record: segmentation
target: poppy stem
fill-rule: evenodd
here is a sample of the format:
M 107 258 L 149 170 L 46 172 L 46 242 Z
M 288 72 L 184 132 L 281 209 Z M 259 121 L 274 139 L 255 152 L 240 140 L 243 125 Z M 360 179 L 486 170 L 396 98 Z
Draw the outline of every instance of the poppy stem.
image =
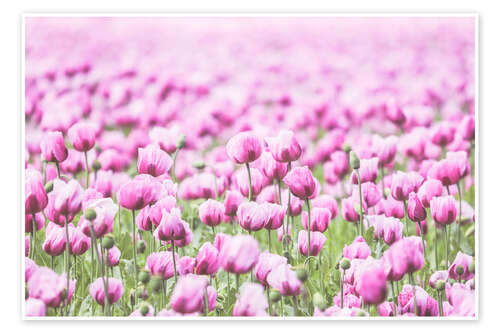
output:
M 359 194 L 360 216 L 360 234 L 362 237 L 364 232 L 363 219 L 363 215 L 362 196 L 362 187 L 360 174 L 359 169 L 359 167 L 356 171 L 358 179 L 359 190 Z
M 458 236 L 458 241 L 457 248 L 459 252 L 461 248 L 461 223 L 462 205 L 462 196 L 460 186 L 460 180 L 457 184 L 459 199 L 459 205 L 458 222 L 458 226 L 457 230 Z
M 176 268 L 175 251 L 175 247 L 174 240 L 172 240 L 172 255 L 174 270 L 174 278 L 175 284 L 177 281 L 177 272 Z
M 85 151 L 84 154 L 85 163 L 86 167 L 86 190 L 89 186 L 89 169 L 88 160 L 87 151 Z
M 309 198 L 306 198 L 306 204 L 308 215 L 308 224 L 307 222 L 308 230 L 308 249 L 307 254 L 309 258 L 310 255 L 311 246 L 310 233 L 311 222 L 310 205 Z
M 132 210 L 132 218 L 133 238 L 133 242 L 132 240 L 133 246 L 133 254 L 134 264 L 135 288 L 137 288 L 138 275 L 137 266 L 137 254 L 136 237 L 135 218 L 135 210 Z
M 248 200 L 251 201 L 252 201 L 252 188 L 251 175 L 249 163 L 245 163 L 248 175 L 249 185 L 249 196 Z

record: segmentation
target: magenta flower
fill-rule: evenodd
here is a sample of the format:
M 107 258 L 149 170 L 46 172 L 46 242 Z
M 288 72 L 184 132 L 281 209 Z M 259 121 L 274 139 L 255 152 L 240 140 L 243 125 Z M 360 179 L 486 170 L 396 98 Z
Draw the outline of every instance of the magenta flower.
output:
M 273 157 L 270 152 L 263 152 L 261 156 L 257 161 L 259 164 L 259 168 L 262 173 L 267 177 L 271 179 L 278 179 L 280 180 L 284 178 L 287 173 L 287 164 L 276 161 Z
M 223 204 L 213 199 L 209 199 L 201 204 L 199 207 L 199 215 L 200 219 L 205 225 L 213 227 L 219 225 L 222 221 L 224 214 L 225 208 Z
M 311 201 L 313 209 L 316 207 L 321 208 L 325 208 L 329 210 L 331 215 L 330 219 L 335 219 L 338 213 L 338 207 L 337 200 L 333 197 L 329 195 L 319 195 Z
M 235 303 L 233 310 L 233 316 L 268 316 L 266 310 L 268 306 L 267 300 L 264 294 L 264 289 L 261 285 L 254 283 L 247 282 L 242 285 L 240 294 Z
M 279 162 L 286 163 L 292 162 L 298 160 L 302 153 L 302 149 L 300 145 L 296 139 L 294 133 L 288 130 L 286 131 L 280 131 L 277 137 L 270 137 L 266 138 L 266 142 L 274 159 Z
M 180 276 L 181 275 L 193 274 L 196 262 L 195 259 L 187 256 L 182 256 L 178 261 L 178 265 L 177 269 Z
M 311 210 L 311 214 L 310 218 L 311 222 L 310 229 L 312 231 L 318 231 L 322 233 L 325 232 L 329 225 L 330 225 L 331 215 L 330 211 L 326 208 L 314 207 Z M 307 212 L 302 212 L 301 222 L 304 229 L 307 230 L 309 229 L 308 222 L 309 220 Z
M 262 252 L 259 256 L 259 258 L 254 270 L 254 272 L 256 279 L 265 285 L 268 285 L 267 278 L 270 272 L 276 267 L 281 264 L 286 264 L 287 260 L 285 257 L 275 254 L 267 252 Z
M 283 225 L 284 218 L 286 213 L 286 208 L 280 205 L 266 202 L 259 205 L 265 211 L 267 215 L 267 220 L 263 228 L 270 230 L 275 230 L 279 228 Z
M 409 196 L 408 205 L 408 216 L 412 221 L 416 222 L 420 222 L 426 219 L 427 215 L 426 211 L 415 192 L 411 192 Z
M 115 217 L 118 211 L 118 207 L 111 198 L 105 198 L 103 199 L 94 199 L 90 200 L 87 204 L 87 209 L 93 209 L 96 213 L 96 218 L 92 222 L 96 238 L 100 238 L 104 236 L 104 235 L 113 231 L 113 226 Z M 90 226 L 90 221 L 86 220 L 85 215 L 81 215 L 78 226 L 86 236 L 92 237 L 92 234 Z
M 205 242 L 198 251 L 196 258 L 195 272 L 199 275 L 212 275 L 216 273 L 219 269 L 220 265 L 219 256 L 219 251 L 216 247 L 209 243 Z
M 225 209 L 224 211 L 225 215 L 230 216 L 236 216 L 238 207 L 244 200 L 246 198 L 240 193 L 241 192 L 229 190 L 231 191 L 227 191 L 224 200 L 224 205 Z
M 418 192 L 418 196 L 422 204 L 425 208 L 429 208 L 430 206 L 430 202 L 432 198 L 437 197 L 442 195 L 443 187 L 442 183 L 438 180 L 434 179 L 427 179 L 422 185 L 419 189 Z
M 36 270 L 38 269 L 38 265 L 32 260 L 28 258 L 25 258 L 25 282 L 28 282 L 31 277 Z
M 237 212 L 237 216 L 238 222 L 243 229 L 250 231 L 257 231 L 263 228 L 270 219 L 270 216 L 267 210 L 262 208 L 264 208 L 263 204 L 259 204 L 255 202 L 243 202 L 238 208 Z
M 459 251 L 454 261 L 451 265 L 448 270 L 449 276 L 452 279 L 457 280 L 461 280 L 466 281 L 472 279 L 474 276 L 474 272 L 469 272 L 469 266 L 473 260 L 472 256 L 467 255 Z M 463 272 L 460 276 L 457 272 L 457 266 L 462 266 Z
M 124 288 L 121 281 L 110 276 L 107 280 L 108 297 L 107 300 L 109 304 L 113 304 L 117 302 L 122 296 L 124 292 Z M 95 301 L 103 307 L 105 303 L 105 292 L 104 287 L 103 278 L 98 278 L 90 285 L 89 290 L 90 294 Z
M 371 250 L 370 248 L 362 236 L 357 236 L 351 245 L 345 245 L 343 249 L 343 256 L 347 258 L 352 260 L 357 258 L 361 259 L 365 259 L 371 255 Z
M 295 167 L 285 176 L 284 180 L 285 184 L 289 187 L 292 193 L 297 197 L 303 200 L 313 197 L 316 191 L 316 182 L 311 172 L 307 166 L 305 167 Z
M 447 225 L 455 222 L 457 215 L 456 200 L 451 196 L 445 196 L 441 197 L 435 197 L 431 200 L 430 205 L 431 214 L 435 222 L 441 225 Z
M 52 256 L 58 256 L 62 254 L 66 248 L 66 241 L 65 230 L 59 226 L 53 223 L 50 223 L 46 230 L 46 238 L 42 246 L 43 251 Z
M 250 163 L 256 160 L 261 156 L 262 152 L 262 141 L 256 135 L 251 132 L 240 132 L 231 138 L 228 142 L 226 146 L 227 155 L 232 159 L 234 163 L 241 164 Z
M 54 162 L 58 163 L 62 162 L 66 159 L 68 155 L 68 151 L 66 147 L 62 133 L 57 131 L 47 132 L 40 143 L 40 148 L 42 153 L 42 157 L 48 162 Z
M 168 279 L 174 276 L 174 269 L 173 262 L 172 253 L 168 251 L 164 251 L 162 252 L 154 252 L 149 255 L 146 260 L 146 268 L 150 273 L 152 275 L 160 277 L 162 279 Z M 177 262 L 177 254 L 175 254 Z
M 164 151 L 157 146 L 153 145 L 149 145 L 145 148 L 139 148 L 138 151 L 137 169 L 139 174 L 149 174 L 155 177 L 162 175 L 168 172 L 172 166 L 173 162 L 172 158 Z
M 385 300 L 388 292 L 387 285 L 387 278 L 384 269 L 383 263 L 379 260 L 366 260 L 356 272 L 357 277 L 356 279 L 355 288 L 356 292 L 360 295 L 365 303 L 372 304 L 380 304 Z
M 415 309 L 414 305 L 416 299 L 416 305 L 417 307 L 416 312 L 418 316 L 438 316 L 439 314 L 438 305 L 437 301 L 432 298 L 425 290 L 418 286 L 404 285 L 402 290 L 398 296 L 398 307 L 399 311 L 403 314 L 410 313 L 415 313 Z M 414 295 L 414 289 L 416 292 Z
M 221 262 L 221 266 L 227 271 L 234 274 L 243 274 L 249 272 L 256 264 L 258 260 L 260 252 L 258 242 L 252 237 L 248 235 L 238 235 L 226 240 L 219 254 Z
M 424 260 L 423 250 L 420 237 L 415 236 L 411 236 L 402 239 L 394 243 L 384 254 L 384 256 L 388 264 L 387 268 L 391 270 L 391 274 L 387 274 L 388 278 L 392 280 L 389 276 L 396 277 L 402 276 L 407 273 L 412 273 L 421 269 L 424 265 L 425 259 Z
M 250 168 L 251 181 L 252 193 L 252 198 L 255 198 L 261 191 L 264 185 L 264 177 L 259 170 L 254 168 Z M 236 184 L 240 192 L 244 197 L 248 197 L 249 193 L 249 182 L 247 170 L 240 168 L 235 175 L 236 179 L 235 178 Z
M 372 148 L 374 153 L 378 158 L 379 165 L 384 166 L 392 163 L 394 159 L 396 154 L 398 138 L 395 136 L 391 136 L 384 138 L 379 137 L 381 136 L 375 136 L 372 144 Z
M 359 172 L 361 179 L 361 183 L 370 182 L 375 182 L 378 176 L 378 157 L 367 159 L 360 159 L 360 165 Z M 357 174 L 354 170 L 351 176 L 351 184 L 358 184 L 358 178 Z
M 311 231 L 310 236 L 310 240 L 311 248 L 309 253 L 308 250 L 309 250 L 308 243 L 308 234 L 306 230 L 300 230 L 298 237 L 298 245 L 300 253 L 305 256 L 309 255 L 313 256 L 317 256 L 320 252 L 326 241 L 326 236 L 322 232 L 316 231 Z
M 429 277 L 429 281 L 428 281 L 430 286 L 435 289 L 437 286 L 437 282 L 441 280 L 445 282 L 447 282 L 449 276 L 448 271 L 444 270 L 440 271 L 436 271 Z
M 445 186 L 456 184 L 460 180 L 463 170 L 461 164 L 455 159 L 451 159 L 447 158 L 438 162 L 431 167 L 428 172 L 427 176 L 431 179 L 437 179 Z
M 42 211 L 46 207 L 48 203 L 48 199 L 43 183 L 42 175 L 37 171 L 33 169 L 29 168 L 25 170 L 25 211 L 26 215 L 35 214 Z
M 267 279 L 268 284 L 273 288 L 277 289 L 284 296 L 295 296 L 300 294 L 302 283 L 298 278 L 296 272 L 292 270 L 288 264 L 283 263 L 272 269 L 270 273 L 268 274 Z
M 90 238 L 85 235 L 79 228 L 75 228 L 73 224 L 69 224 L 69 238 L 70 250 L 70 254 L 75 255 L 81 255 L 87 251 L 90 248 L 91 242 Z
M 25 315 L 29 317 L 40 317 L 45 316 L 46 312 L 46 306 L 44 302 L 38 299 L 34 298 L 27 298 L 25 302 Z
M 87 123 L 79 122 L 74 125 L 68 130 L 68 136 L 69 140 L 73 146 L 74 149 L 80 152 L 86 152 L 92 149 L 94 146 L 96 138 L 96 133 L 95 126 Z
M 180 213 L 177 209 L 170 213 L 164 210 L 161 222 L 157 229 L 155 231 L 155 236 L 159 239 L 165 241 L 172 241 L 176 240 L 178 241 L 184 239 L 186 236 L 186 229 L 180 217 Z
M 35 219 L 34 223 L 35 231 L 38 231 L 42 229 L 45 225 L 45 220 L 42 213 L 36 213 L 35 215 Z M 30 234 L 33 230 L 33 215 L 31 214 L 25 214 L 25 232 Z
M 53 190 L 54 196 L 52 197 L 54 201 L 54 209 L 59 215 L 71 217 L 77 214 L 81 209 L 84 191 L 80 184 L 75 180 L 71 180 L 67 183 L 62 182 L 58 179 L 54 179 L 54 188 Z
M 187 275 L 181 276 L 175 286 L 170 299 L 170 304 L 173 310 L 179 313 L 185 314 L 203 311 L 204 297 L 208 284 L 208 280 L 206 277 L 189 274 Z
M 137 177 L 132 180 L 128 182 L 121 186 L 117 194 L 117 198 L 120 205 L 128 209 L 133 210 L 139 210 L 143 208 L 149 204 L 154 200 L 156 195 L 154 186 L 151 181 Z

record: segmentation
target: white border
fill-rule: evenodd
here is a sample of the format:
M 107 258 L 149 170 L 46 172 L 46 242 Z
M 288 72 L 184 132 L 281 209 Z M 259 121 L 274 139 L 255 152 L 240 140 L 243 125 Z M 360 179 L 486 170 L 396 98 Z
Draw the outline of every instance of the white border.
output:
M 402 316 L 394 317 L 264 317 L 198 317 L 194 316 L 166 317 L 31 317 L 25 316 L 25 302 L 21 300 L 21 319 L 25 321 L 95 321 L 122 320 L 131 321 L 222 321 L 228 320 L 261 321 L 300 321 L 304 320 L 323 321 L 447 321 L 479 321 L 480 265 L 479 244 L 478 240 L 480 229 L 479 223 L 480 219 L 479 212 L 479 130 L 480 126 L 479 107 L 479 13 L 316 13 L 312 11 L 308 13 L 278 12 L 267 11 L 266 13 L 257 11 L 243 13 L 234 11 L 215 12 L 155 13 L 116 13 L 103 11 L 99 13 L 88 12 L 74 13 L 66 12 L 57 13 L 31 12 L 27 11 L 21 14 L 21 86 L 21 110 L 20 114 L 21 128 L 21 160 L 19 165 L 23 167 L 20 174 L 21 182 L 21 201 L 20 208 L 23 222 L 25 217 L 24 209 L 25 187 L 24 167 L 25 159 L 25 123 L 24 119 L 25 113 L 25 36 L 26 18 L 31 17 L 187 17 L 223 17 L 227 18 L 262 17 L 283 17 L 287 18 L 300 17 L 442 17 L 475 18 L 475 54 L 474 58 L 475 72 L 474 82 L 475 86 L 475 191 L 475 252 L 476 273 L 475 286 L 475 317 L 406 317 Z M 24 259 L 25 245 L 24 223 L 20 223 L 21 245 L 20 259 L 22 263 L 21 270 L 22 283 L 19 283 L 21 292 L 20 299 L 25 300 L 25 285 L 24 281 L 25 263 Z

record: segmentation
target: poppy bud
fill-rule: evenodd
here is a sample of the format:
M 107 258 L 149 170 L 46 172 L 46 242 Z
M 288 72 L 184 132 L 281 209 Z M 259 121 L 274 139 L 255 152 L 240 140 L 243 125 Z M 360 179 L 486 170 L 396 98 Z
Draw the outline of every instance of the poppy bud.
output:
M 341 268 L 344 270 L 346 270 L 350 268 L 351 264 L 349 259 L 345 258 L 344 257 L 340 263 Z
M 144 240 L 140 240 L 137 245 L 137 252 L 140 254 L 144 253 L 146 248 L 146 244 Z
M 93 161 L 92 165 L 92 169 L 95 171 L 96 171 L 100 170 L 102 166 L 99 160 L 98 161 L 97 159 Z
M 281 294 L 277 291 L 273 290 L 270 294 L 270 300 L 274 303 L 278 302 L 281 298 Z
M 308 278 L 308 274 L 307 270 L 303 269 L 299 269 L 296 271 L 298 279 L 302 282 L 305 282 Z
M 146 271 L 141 271 L 138 275 L 138 277 L 139 281 L 146 285 L 147 284 L 148 284 L 151 278 L 149 273 Z
M 445 281 L 441 280 L 439 280 L 436 284 L 436 289 L 440 291 L 444 290 L 445 288 Z
M 144 303 L 143 303 L 140 308 L 140 313 L 141 311 L 142 316 L 146 316 L 147 315 L 149 311 L 149 307 L 148 304 Z
M 204 161 L 200 160 L 193 162 L 192 166 L 195 168 L 200 170 L 205 168 L 206 165 Z
M 320 310 L 324 311 L 325 308 L 326 310 L 327 305 L 324 299 L 320 293 L 315 293 L 313 296 L 313 301 L 314 305 L 320 309 Z
M 133 306 L 135 303 L 135 289 L 131 289 L 130 294 L 130 301 Z
M 46 183 L 44 187 L 45 188 L 45 192 L 48 194 L 49 193 L 53 190 L 53 181 L 50 181 Z
M 186 136 L 183 134 L 177 139 L 176 146 L 177 149 L 181 149 L 185 147 L 186 143 Z
M 151 280 L 151 287 L 153 291 L 153 292 L 157 293 L 161 291 L 162 287 L 162 282 L 161 278 L 157 277 L 153 277 Z
M 96 218 L 96 214 L 95 210 L 91 209 L 87 209 L 84 214 L 85 218 L 86 219 L 90 221 L 92 221 Z
M 358 317 L 362 317 L 367 315 L 366 314 L 364 311 L 360 310 L 356 313 L 357 318 Z
M 147 300 L 148 296 L 149 298 L 148 289 L 146 287 L 142 286 L 140 286 L 137 291 L 138 296 L 143 300 Z
M 113 238 L 109 236 L 105 236 L 102 242 L 102 245 L 104 249 L 111 249 L 114 245 L 114 240 Z
M 357 155 L 354 151 L 350 151 L 350 155 L 349 162 L 352 169 L 356 170 L 360 168 L 360 161 Z
M 347 153 L 349 153 L 351 150 L 351 146 L 347 143 L 346 143 L 342 146 L 342 150 Z

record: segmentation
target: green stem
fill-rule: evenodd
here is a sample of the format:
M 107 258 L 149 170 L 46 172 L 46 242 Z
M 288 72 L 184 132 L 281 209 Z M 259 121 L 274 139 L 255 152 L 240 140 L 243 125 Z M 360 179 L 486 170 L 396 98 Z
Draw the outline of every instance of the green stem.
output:
M 208 316 L 209 310 L 208 297 L 207 288 L 205 288 L 204 295 L 204 299 L 205 307 L 204 305 L 205 312 L 205 316 Z
M 424 259 L 425 257 L 425 246 L 424 235 L 423 230 L 421 225 L 421 221 L 419 221 L 417 222 L 419 227 L 421 240 L 422 241 L 423 253 Z
M 271 317 L 272 313 L 271 306 L 270 295 L 270 290 L 269 292 L 270 287 L 268 286 L 266 286 L 266 290 L 268 305 L 268 312 Z
M 418 316 L 418 310 L 416 297 L 416 293 L 415 282 L 413 277 L 413 273 L 410 273 L 409 275 L 412 287 L 413 287 L 413 294 L 414 310 L 415 316 Z
M 239 274 L 236 274 L 236 293 L 240 292 L 239 291 L 239 287 L 240 285 L 239 276 L 240 278 Z
M 135 210 L 132 210 L 132 218 L 133 238 L 133 250 L 134 268 L 135 284 L 135 288 L 137 288 L 138 275 L 137 264 L 137 256 L 136 237 L 136 231 L 135 224 L 136 226 L 135 219 Z
M 462 196 L 460 186 L 460 180 L 457 184 L 459 199 L 459 207 L 458 222 L 458 226 L 457 230 L 458 234 L 458 243 L 457 248 L 459 252 L 461 248 L 461 222 L 462 204 Z
M 392 293 L 393 298 L 392 296 L 393 308 L 394 316 L 397 316 L 398 312 L 397 312 L 396 297 L 397 297 L 394 290 L 394 282 L 392 281 L 390 281 Z
M 406 235 L 407 237 L 409 236 L 409 232 L 408 225 L 409 224 L 408 217 L 408 213 L 407 204 L 406 200 L 403 200 L 404 206 L 405 223 L 406 227 L 405 226 L 406 231 Z
M 444 316 L 443 313 L 443 308 L 442 295 L 442 291 L 438 291 L 438 296 L 439 304 L 438 302 L 439 308 L 439 316 Z
M 171 171 L 171 177 L 173 182 L 177 182 L 176 175 L 175 176 L 176 161 L 179 149 L 176 149 L 174 153 L 173 159 L 173 163 Z
M 251 175 L 249 163 L 245 163 L 248 175 L 249 185 L 249 201 L 252 201 L 252 188 Z
M 271 240 L 271 231 L 270 229 L 266 230 L 268 231 L 268 247 L 270 254 L 272 249 Z
M 345 270 L 341 269 L 341 273 L 340 286 L 341 304 L 341 310 L 343 307 L 343 293 L 344 277 L 344 271 Z
M 174 281 L 177 282 L 177 272 L 176 268 L 175 251 L 175 245 L 173 239 L 172 241 L 172 255 L 174 270 Z
M 55 162 L 56 167 L 59 180 L 61 178 L 60 167 L 58 162 Z
M 84 154 L 86 169 L 86 190 L 89 186 L 89 171 L 88 160 L 87 151 L 85 151 Z
M 445 225 L 443 226 L 444 236 L 446 252 L 446 258 L 445 267 L 447 268 L 449 264 L 448 262 L 449 254 L 449 242 L 447 229 L 447 225 Z
M 294 316 L 299 316 L 298 306 L 297 301 L 297 297 L 295 294 L 293 297 L 292 295 L 293 300 L 294 312 Z
M 310 207 L 310 203 L 308 198 L 306 198 L 306 204 L 308 215 L 308 250 L 307 252 L 309 258 L 310 254 L 311 244 L 310 237 L 310 232 L 311 222 Z
M 69 231 L 69 221 L 68 214 L 66 214 L 65 232 L 66 236 L 66 254 L 67 258 L 66 273 L 66 297 L 68 297 L 64 300 L 67 301 L 69 297 L 68 298 L 69 292 L 70 271 L 70 252 Z
M 33 244 L 30 244 L 31 259 L 35 261 L 36 257 L 36 220 L 35 215 L 36 214 L 32 213 L 32 228 L 30 242 Z
M 385 189 L 384 174 L 384 167 L 382 164 L 380 168 L 381 172 L 381 176 L 382 190 L 382 194 L 384 199 L 386 199 L 387 195 L 386 197 Z
M 359 171 L 359 169 L 356 169 L 356 171 L 358 179 L 359 191 L 360 217 L 360 235 L 363 236 L 364 230 L 363 220 L 363 216 L 364 212 L 363 213 L 362 198 L 362 188 L 361 179 Z

